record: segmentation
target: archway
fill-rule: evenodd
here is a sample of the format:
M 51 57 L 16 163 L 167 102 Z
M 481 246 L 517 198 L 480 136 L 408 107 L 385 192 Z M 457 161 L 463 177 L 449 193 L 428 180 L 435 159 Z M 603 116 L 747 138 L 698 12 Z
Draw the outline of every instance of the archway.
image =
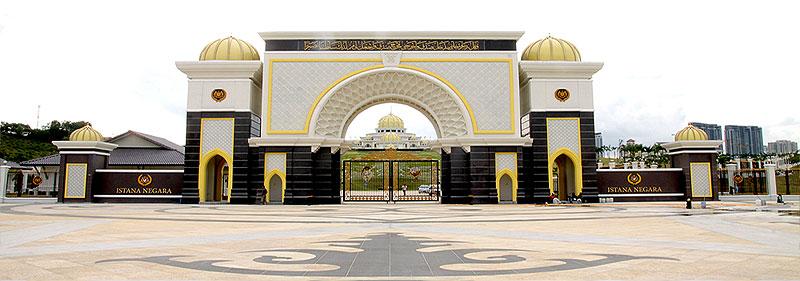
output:
M 214 155 L 205 161 L 205 165 L 201 168 L 205 169 L 205 177 L 204 182 L 200 183 L 201 202 L 216 202 L 229 201 L 229 195 L 231 183 L 230 180 L 230 172 L 229 165 L 226 159 L 219 155 Z
M 426 116 L 434 126 L 438 137 L 443 138 L 473 135 L 474 122 L 471 117 L 466 101 L 455 91 L 443 82 L 426 74 L 413 70 L 398 68 L 382 68 L 361 73 L 347 79 L 333 88 L 320 99 L 320 106 L 315 108 L 312 119 L 312 131 L 314 135 L 338 138 L 344 138 L 348 127 L 353 118 L 369 107 L 384 103 L 399 103 L 415 108 Z
M 268 202 L 272 204 L 277 204 L 283 202 L 283 192 L 284 182 L 282 178 L 276 173 L 271 176 L 268 182 L 268 187 L 267 185 L 268 193 Z
M 553 173 L 550 184 L 551 188 L 551 193 L 556 195 L 558 199 L 563 201 L 566 200 L 573 195 L 577 196 L 581 194 L 581 178 L 573 160 L 567 153 L 558 155 L 553 161 L 551 170 Z
M 499 180 L 499 199 L 500 203 L 513 203 L 513 181 L 511 177 L 507 174 L 503 174 Z

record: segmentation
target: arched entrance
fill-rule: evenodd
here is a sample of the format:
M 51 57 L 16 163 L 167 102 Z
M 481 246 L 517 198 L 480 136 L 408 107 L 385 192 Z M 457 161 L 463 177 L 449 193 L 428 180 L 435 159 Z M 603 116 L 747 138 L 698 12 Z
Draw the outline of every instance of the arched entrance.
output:
M 439 138 L 459 137 L 473 135 L 475 124 L 470 114 L 469 106 L 464 98 L 455 90 L 439 79 L 418 71 L 402 68 L 382 68 L 361 73 L 345 80 L 334 87 L 321 98 L 319 104 L 314 110 L 311 125 L 311 131 L 313 135 L 337 138 L 344 138 L 348 127 L 353 118 L 366 109 L 377 104 L 388 103 L 399 103 L 413 107 L 425 115 L 433 124 Z
M 268 182 L 267 191 L 268 189 L 268 202 L 272 204 L 278 204 L 283 202 L 283 196 L 284 182 L 282 178 L 276 173 L 271 176 Z
M 569 153 L 562 153 L 553 159 L 550 170 L 552 173 L 550 181 L 550 190 L 558 199 L 563 201 L 568 199 L 571 196 L 580 196 L 582 191 L 582 185 L 580 171 L 573 156 Z
M 511 177 L 507 174 L 503 174 L 499 180 L 499 199 L 500 203 L 513 203 L 513 181 Z
M 229 202 L 229 194 L 231 185 L 230 176 L 230 167 L 226 159 L 219 155 L 214 155 L 208 159 L 202 167 L 205 171 L 205 176 L 204 181 L 200 183 L 201 202 Z

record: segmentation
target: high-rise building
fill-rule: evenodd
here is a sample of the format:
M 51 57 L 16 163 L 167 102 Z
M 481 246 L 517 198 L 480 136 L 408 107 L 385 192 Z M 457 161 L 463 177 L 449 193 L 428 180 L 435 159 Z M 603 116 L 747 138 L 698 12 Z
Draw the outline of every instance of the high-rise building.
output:
M 698 128 L 702 130 L 707 133 L 709 141 L 710 140 L 722 140 L 722 129 L 720 125 L 697 122 L 690 122 L 689 124 Z
M 772 153 L 778 154 L 782 154 L 794 152 L 798 150 L 798 146 L 797 142 L 792 141 L 788 140 L 778 140 L 774 142 L 769 142 L 767 146 L 767 152 Z
M 763 153 L 763 139 L 762 128 L 757 126 L 725 125 L 725 149 L 726 153 L 734 155 L 749 154 L 756 154 Z
M 709 140 L 722 140 L 722 129 L 720 125 L 714 124 L 705 123 L 697 122 L 690 122 L 689 125 L 691 125 L 706 132 Z M 717 149 L 718 152 L 722 152 L 724 147 L 720 144 Z

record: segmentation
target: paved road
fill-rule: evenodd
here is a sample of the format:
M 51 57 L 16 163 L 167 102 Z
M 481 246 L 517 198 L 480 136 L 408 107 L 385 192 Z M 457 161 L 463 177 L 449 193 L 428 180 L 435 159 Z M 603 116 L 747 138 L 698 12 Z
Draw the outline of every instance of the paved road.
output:
M 292 206 L 177 205 L 165 204 L 0 204 L 0 275 L 0 279 L 51 280 L 149 280 L 286 279 L 413 280 L 417 279 L 490 280 L 683 279 L 800 279 L 800 217 L 776 209 L 796 210 L 798 206 L 770 207 L 768 211 L 756 211 L 751 205 L 733 202 L 716 202 L 708 209 L 683 209 L 683 203 L 623 203 L 577 206 L 387 204 Z

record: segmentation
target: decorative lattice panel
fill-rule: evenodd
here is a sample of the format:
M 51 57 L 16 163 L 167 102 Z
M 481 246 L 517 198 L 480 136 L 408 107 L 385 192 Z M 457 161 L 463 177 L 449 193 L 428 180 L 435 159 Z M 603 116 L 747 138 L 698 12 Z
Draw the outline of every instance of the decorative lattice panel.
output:
M 580 130 L 579 121 L 577 118 L 573 119 L 553 119 L 547 118 L 547 128 L 548 150 L 549 155 L 553 155 L 558 150 L 562 148 L 568 149 L 579 156 L 580 154 Z
M 513 118 L 512 110 L 519 110 L 513 107 L 511 97 L 515 95 L 512 91 L 510 81 L 513 77 L 510 72 L 509 62 L 503 61 L 480 61 L 478 62 L 408 62 L 403 64 L 416 66 L 436 74 L 450 82 L 466 99 L 473 109 L 478 129 L 483 130 L 512 130 L 513 123 L 518 121 Z
M 443 137 L 452 137 L 468 135 L 468 119 L 460 109 L 458 100 L 439 86 L 428 80 L 419 76 L 404 72 L 378 72 L 362 76 L 348 83 L 334 92 L 323 106 L 315 125 L 315 133 L 322 136 L 343 137 L 343 120 L 346 120 L 353 110 L 365 101 L 375 99 L 383 96 L 397 99 L 397 102 L 408 103 L 418 108 L 422 108 L 436 120 Z
M 712 184 L 710 174 L 710 163 L 706 162 L 701 163 L 690 163 L 690 173 L 691 181 L 692 197 L 712 197 Z
M 85 198 L 86 196 L 87 164 L 79 163 L 68 163 L 66 166 L 67 173 L 65 189 L 65 198 Z
M 266 171 L 269 172 L 274 170 L 278 170 L 280 172 L 284 174 L 286 173 L 286 153 L 267 153 L 265 157 L 266 157 L 265 163 L 266 167 Z
M 227 153 L 231 156 L 233 155 L 233 138 L 234 118 L 228 119 L 202 119 L 201 151 L 201 156 L 215 149 L 218 149 Z
M 368 67 L 381 64 L 378 62 L 348 62 L 336 61 L 332 62 L 318 61 L 281 61 L 272 63 L 271 78 L 271 83 L 265 82 L 266 87 L 271 87 L 272 94 L 271 100 L 267 103 L 271 103 L 270 122 L 271 130 L 304 130 L 308 113 L 317 97 L 335 82 L 348 74 Z
M 505 169 L 509 169 L 511 172 L 516 171 L 516 166 L 517 166 L 515 154 L 507 153 L 495 153 L 495 162 L 496 174 L 498 174 L 501 170 Z

